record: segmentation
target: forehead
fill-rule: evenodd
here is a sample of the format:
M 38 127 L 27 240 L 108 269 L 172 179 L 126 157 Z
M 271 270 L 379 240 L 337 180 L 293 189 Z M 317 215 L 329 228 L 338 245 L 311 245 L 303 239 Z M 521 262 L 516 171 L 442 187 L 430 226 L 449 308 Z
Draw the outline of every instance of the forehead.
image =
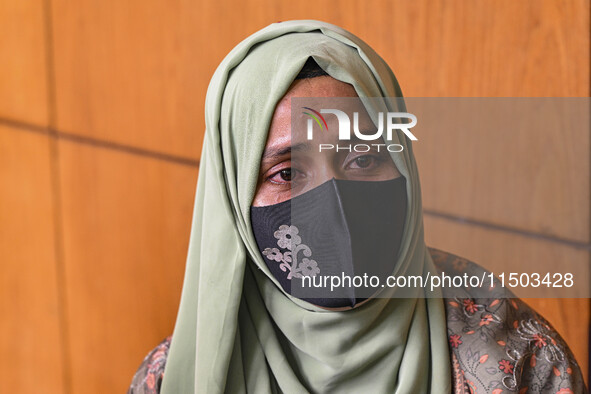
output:
M 352 85 L 339 81 L 329 76 L 321 76 L 317 77 L 297 80 L 292 84 L 287 92 L 277 105 L 276 112 L 281 109 L 289 109 L 291 98 L 296 97 L 357 97 L 357 94 Z
M 275 110 L 271 123 L 267 140 L 267 147 L 274 145 L 276 143 L 284 143 L 290 139 L 291 105 L 291 98 L 320 97 L 359 97 L 352 85 L 337 80 L 329 76 L 321 76 L 317 77 L 297 80 L 293 83 L 288 91 L 278 103 Z

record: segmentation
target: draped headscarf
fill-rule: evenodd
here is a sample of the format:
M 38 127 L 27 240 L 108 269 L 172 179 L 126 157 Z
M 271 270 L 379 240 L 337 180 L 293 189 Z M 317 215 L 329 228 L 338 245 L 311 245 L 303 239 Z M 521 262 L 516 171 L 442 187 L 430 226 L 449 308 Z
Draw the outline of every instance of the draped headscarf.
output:
M 161 390 L 165 394 L 194 393 L 246 393 L 364 392 L 375 393 L 439 393 L 451 391 L 451 370 L 447 344 L 444 306 L 441 299 L 423 297 L 419 288 L 414 298 L 376 298 L 346 312 L 325 310 L 285 293 L 262 259 L 251 228 L 249 213 L 256 189 L 260 163 L 274 109 L 310 56 L 333 78 L 353 85 L 359 97 L 401 97 L 401 91 L 391 69 L 369 46 L 352 34 L 334 25 L 316 21 L 290 21 L 273 24 L 250 36 L 233 49 L 221 63 L 210 82 L 206 100 L 206 126 L 182 296 Z M 436 273 L 435 268 L 424 242 L 419 179 L 410 141 L 397 134 L 398 143 L 404 146 L 404 152 L 391 155 L 407 183 L 408 203 L 403 239 L 394 275 Z

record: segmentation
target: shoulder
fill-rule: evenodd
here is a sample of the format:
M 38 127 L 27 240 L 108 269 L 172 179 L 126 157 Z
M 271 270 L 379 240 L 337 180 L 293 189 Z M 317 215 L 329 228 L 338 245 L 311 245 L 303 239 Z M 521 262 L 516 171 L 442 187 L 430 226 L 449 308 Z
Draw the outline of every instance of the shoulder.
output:
M 496 285 L 487 295 L 467 288 L 456 290 L 444 299 L 447 318 L 447 332 L 457 393 L 470 392 L 500 393 L 506 391 L 558 393 L 562 394 L 587 392 L 585 387 L 580 369 L 572 353 L 565 342 L 547 320 L 508 290 Z M 438 271 L 454 276 L 490 274 L 475 263 L 449 253 L 430 248 L 431 255 Z
M 128 394 L 156 394 L 160 392 L 166 362 L 171 341 L 171 336 L 169 336 L 148 353 L 140 365 L 133 378 L 130 386 L 128 390 Z

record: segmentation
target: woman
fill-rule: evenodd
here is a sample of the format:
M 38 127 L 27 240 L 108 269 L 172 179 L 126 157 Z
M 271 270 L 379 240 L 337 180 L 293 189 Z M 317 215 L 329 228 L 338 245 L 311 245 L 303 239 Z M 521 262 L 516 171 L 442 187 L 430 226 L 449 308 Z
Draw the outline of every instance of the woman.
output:
M 183 292 L 174 333 L 148 355 L 134 377 L 130 393 L 192 393 L 241 392 L 264 393 L 346 392 L 399 393 L 496 393 L 517 391 L 561 393 L 586 392 L 579 369 L 567 345 L 543 318 L 498 286 L 484 299 L 467 288 L 453 294 L 429 293 L 417 286 L 403 296 L 393 288 L 362 295 L 349 287 L 337 296 L 296 294 L 295 278 L 314 277 L 319 270 L 358 272 L 358 255 L 351 251 L 361 237 L 349 223 L 351 212 L 363 205 L 372 216 L 376 205 L 388 212 L 389 222 L 376 215 L 371 223 L 391 223 L 389 248 L 375 257 L 393 255 L 386 272 L 395 276 L 481 273 L 480 267 L 444 252 L 427 249 L 424 242 L 419 182 L 409 137 L 399 127 L 387 143 L 400 148 L 347 158 L 351 152 L 330 152 L 305 161 L 324 160 L 300 185 L 296 180 L 301 172 L 295 165 L 297 135 L 290 124 L 313 125 L 307 118 L 319 121 L 314 136 L 335 139 L 335 117 L 322 117 L 311 107 L 299 113 L 292 104 L 297 97 L 317 98 L 348 97 L 363 102 L 366 112 L 358 108 L 358 124 L 376 122 L 376 107 L 363 100 L 368 97 L 403 97 L 393 74 L 383 60 L 360 39 L 335 26 L 317 21 L 292 21 L 274 24 L 245 39 L 223 60 L 210 83 L 206 103 L 206 129 Z M 328 269 L 319 256 L 331 256 L 321 250 L 332 241 L 339 256 Z M 301 203 L 302 216 L 312 216 L 313 231 L 299 231 L 310 223 L 293 214 L 291 203 Z M 295 265 L 296 247 L 311 243 L 304 266 Z M 403 102 L 383 99 L 381 109 L 404 114 Z M 328 242 L 310 234 L 325 234 L 327 223 L 340 231 Z M 376 196 L 375 203 L 346 205 L 360 194 Z M 342 201 L 342 211 L 322 209 L 325 201 Z M 361 187 L 375 187 L 375 193 L 360 193 Z M 389 203 L 378 200 L 385 195 Z

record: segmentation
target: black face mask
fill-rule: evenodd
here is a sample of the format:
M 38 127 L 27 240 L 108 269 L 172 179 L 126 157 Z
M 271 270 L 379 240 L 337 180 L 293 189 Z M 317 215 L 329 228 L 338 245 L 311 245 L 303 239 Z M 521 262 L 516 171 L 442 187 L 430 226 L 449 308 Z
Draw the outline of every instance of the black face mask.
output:
M 366 273 L 366 285 L 372 276 L 378 277 L 380 285 L 386 283 L 386 277 L 393 273 L 397 258 L 403 233 L 406 214 L 407 199 L 405 178 L 399 177 L 388 181 L 354 181 L 333 179 L 288 201 L 264 207 L 251 207 L 251 222 L 258 247 L 270 271 L 287 293 L 316 305 L 327 307 L 341 307 L 352 306 L 370 297 L 379 289 L 371 286 L 358 286 L 359 279 L 353 280 L 354 276 L 363 277 Z M 341 287 L 330 289 L 334 279 L 323 280 L 327 276 L 337 276 L 342 279 Z M 347 275 L 351 282 L 347 282 Z

